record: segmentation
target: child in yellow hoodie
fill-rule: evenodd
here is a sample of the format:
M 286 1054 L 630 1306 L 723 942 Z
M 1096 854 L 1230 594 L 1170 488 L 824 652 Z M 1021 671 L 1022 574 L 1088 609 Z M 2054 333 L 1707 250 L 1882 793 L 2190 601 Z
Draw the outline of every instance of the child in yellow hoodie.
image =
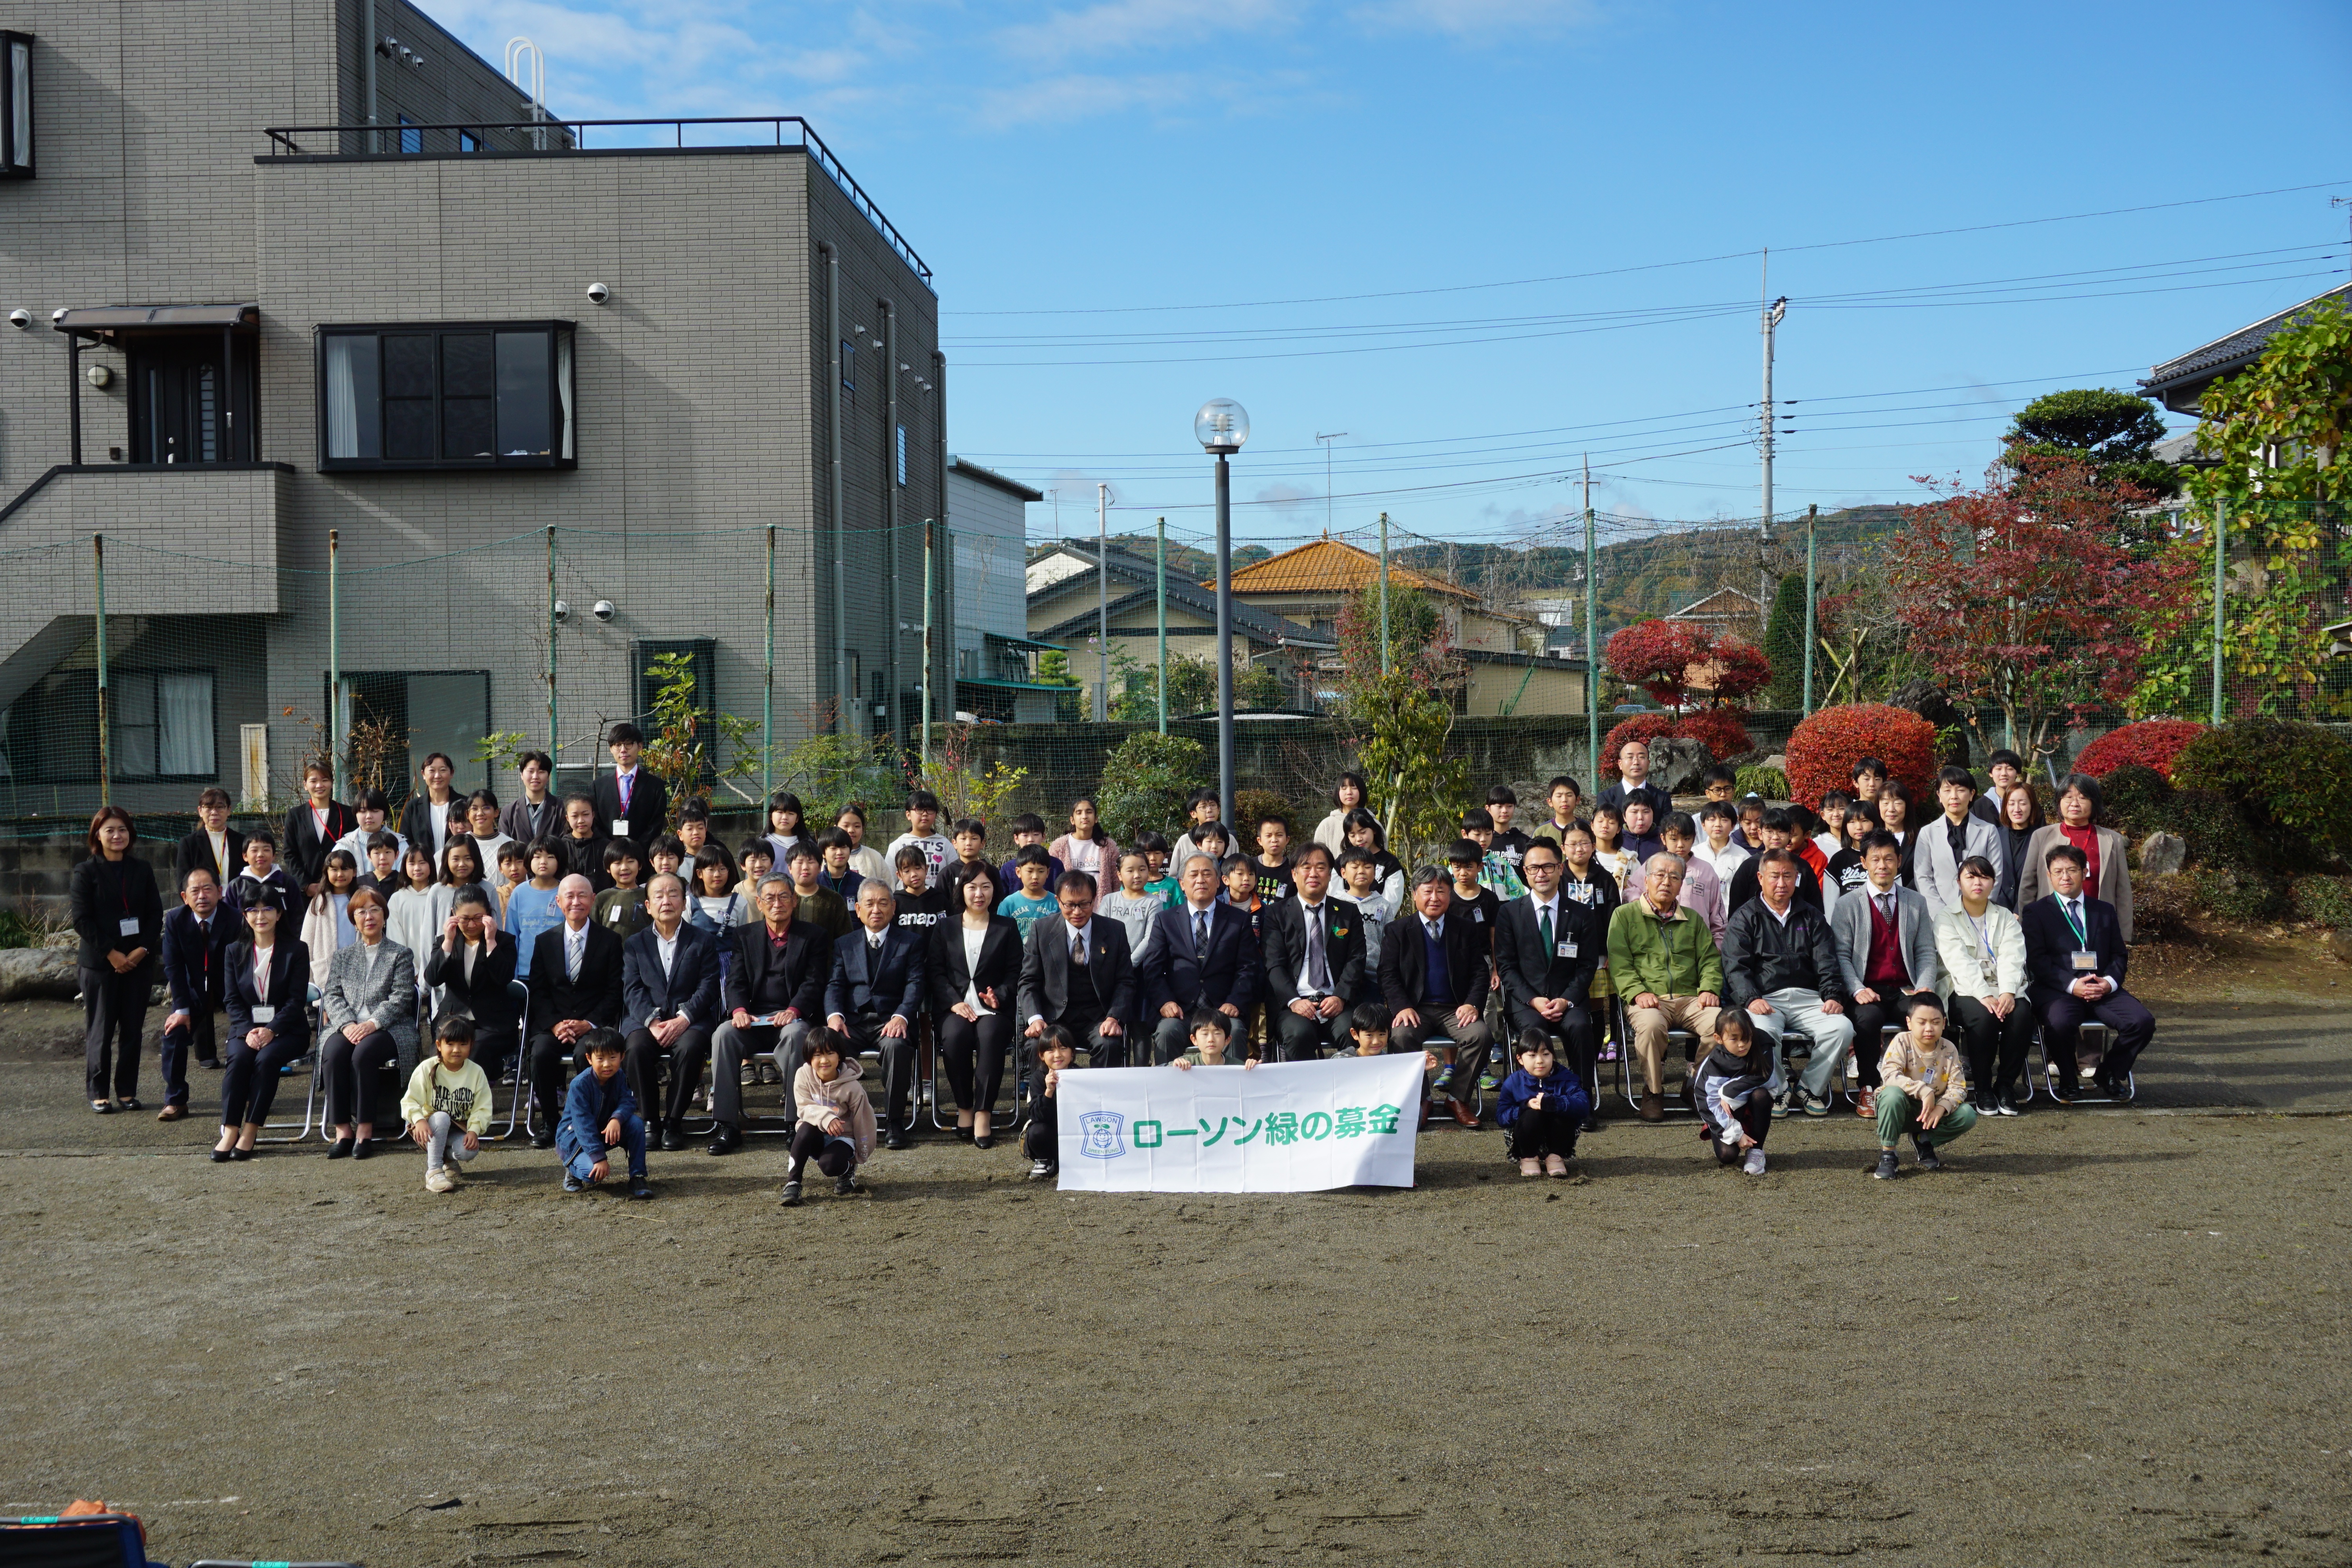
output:
M 1978 1112 L 1966 1100 L 1964 1075 L 1958 1052 L 1946 1037 L 1947 1019 L 1937 997 L 1923 993 L 1912 997 L 1904 1031 L 1888 1042 L 1880 1064 L 1882 1084 L 1876 1094 L 1876 1122 L 1881 1152 L 1873 1177 L 1884 1180 L 1897 1176 L 1897 1142 L 1906 1131 L 1913 1136 L 1918 1169 L 1930 1173 L 1943 1168 L 1937 1147 L 1966 1133 L 1975 1123 Z
M 412 1139 L 427 1151 L 426 1187 L 431 1193 L 450 1193 L 456 1184 L 448 1162 L 469 1162 L 479 1152 L 481 1134 L 489 1129 L 492 1114 L 492 1089 L 483 1069 L 470 1060 L 476 1035 L 472 1019 L 450 1016 L 440 1020 L 436 1031 L 434 1058 L 422 1062 L 412 1076 L 401 1102 L 401 1113 Z

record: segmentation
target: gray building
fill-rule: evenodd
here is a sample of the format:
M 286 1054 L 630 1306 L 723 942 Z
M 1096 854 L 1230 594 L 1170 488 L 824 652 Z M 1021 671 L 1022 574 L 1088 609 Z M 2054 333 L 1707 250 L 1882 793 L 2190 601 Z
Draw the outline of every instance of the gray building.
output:
M 1043 493 L 958 456 L 950 458 L 947 473 L 948 515 L 953 540 L 956 601 L 957 717 L 986 721 L 1044 723 L 1053 721 L 1070 689 L 1036 682 L 1034 660 L 1040 652 L 1061 650 L 1062 645 L 1036 641 L 1026 636 L 1026 504 L 1043 500 Z
M 99 795 L 97 551 L 103 534 L 108 769 L 113 798 L 136 809 L 185 810 L 205 784 L 242 799 L 288 796 L 300 760 L 355 722 L 386 737 L 394 782 L 437 748 L 474 784 L 485 734 L 557 747 L 567 780 L 601 760 L 600 726 L 646 710 L 654 653 L 691 655 L 702 702 L 757 722 L 771 710 L 779 745 L 831 727 L 910 736 L 919 716 L 925 544 L 947 558 L 943 366 L 929 271 L 814 132 L 793 119 L 740 124 L 534 123 L 527 98 L 425 16 L 397 0 L 0 0 L 0 311 L 23 311 L 0 336 L 0 564 L 13 589 L 0 616 L 0 817 L 87 814 Z M 955 671 L 953 638 L 934 636 L 933 706 L 944 717 Z M 955 573 L 936 571 L 932 625 L 955 626 Z M 772 536 L 775 608 L 772 686 L 765 605 Z

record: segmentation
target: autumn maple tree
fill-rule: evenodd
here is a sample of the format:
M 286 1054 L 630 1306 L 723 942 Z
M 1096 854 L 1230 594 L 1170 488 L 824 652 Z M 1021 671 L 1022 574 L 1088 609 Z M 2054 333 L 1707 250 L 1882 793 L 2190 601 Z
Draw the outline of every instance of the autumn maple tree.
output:
M 1736 704 L 1769 683 L 1773 672 L 1762 651 L 1738 638 L 1717 636 L 1700 623 L 1654 618 L 1623 628 L 1608 638 L 1603 656 L 1611 674 L 1677 711 L 1696 705 L 1696 697 L 1703 692 L 1716 704 Z

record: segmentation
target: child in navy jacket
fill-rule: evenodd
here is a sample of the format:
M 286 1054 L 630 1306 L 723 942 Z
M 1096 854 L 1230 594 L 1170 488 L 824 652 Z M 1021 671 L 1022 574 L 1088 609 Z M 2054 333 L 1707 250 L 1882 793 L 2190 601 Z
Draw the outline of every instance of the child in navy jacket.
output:
M 646 1128 L 623 1068 L 625 1045 L 617 1029 L 595 1028 L 582 1037 L 580 1049 L 588 1065 L 572 1082 L 557 1132 L 557 1148 L 564 1167 L 563 1188 L 572 1193 L 586 1191 L 607 1177 L 611 1150 L 617 1144 L 628 1153 L 629 1197 L 641 1200 L 654 1196 L 646 1179 Z
M 1591 1109 L 1591 1100 L 1576 1074 L 1556 1063 L 1549 1037 L 1538 1029 L 1523 1030 L 1517 1042 L 1517 1067 L 1498 1087 L 1497 1121 L 1507 1132 L 1508 1152 L 1518 1161 L 1521 1176 L 1532 1178 L 1543 1173 L 1559 1179 L 1571 1176 L 1578 1133 Z

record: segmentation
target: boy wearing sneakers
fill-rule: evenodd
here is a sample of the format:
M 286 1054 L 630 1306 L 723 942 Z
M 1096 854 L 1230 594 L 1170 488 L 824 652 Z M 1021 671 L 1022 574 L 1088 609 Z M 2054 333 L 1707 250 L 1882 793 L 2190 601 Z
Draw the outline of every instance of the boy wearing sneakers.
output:
M 1946 1016 L 1937 998 L 1924 992 L 1909 998 L 1906 1030 L 1890 1040 L 1880 1062 L 1881 1085 L 1877 1092 L 1875 1110 L 1880 1152 L 1873 1177 L 1892 1180 L 1898 1174 L 1897 1142 L 1906 1131 L 1912 1134 L 1919 1170 L 1932 1172 L 1942 1169 L 1937 1148 L 1968 1132 L 1979 1115 L 1967 1101 L 1960 1055 L 1946 1036 Z
M 608 1178 L 610 1154 L 616 1146 L 625 1151 L 628 1159 L 629 1197 L 635 1201 L 654 1196 L 646 1179 L 646 1126 L 623 1068 L 625 1044 L 617 1029 L 594 1028 L 581 1037 L 580 1052 L 588 1064 L 571 1084 L 557 1134 L 557 1149 L 564 1167 L 563 1188 L 567 1193 L 584 1192 Z
M 446 1016 L 438 1023 L 434 1044 L 435 1058 L 421 1064 L 411 1077 L 400 1107 L 412 1140 L 425 1149 L 428 1162 L 425 1183 L 427 1191 L 446 1194 L 456 1185 L 448 1162 L 469 1162 L 479 1152 L 481 1136 L 491 1125 L 492 1089 L 482 1068 L 470 1060 L 475 1039 L 474 1021 L 465 1016 Z

